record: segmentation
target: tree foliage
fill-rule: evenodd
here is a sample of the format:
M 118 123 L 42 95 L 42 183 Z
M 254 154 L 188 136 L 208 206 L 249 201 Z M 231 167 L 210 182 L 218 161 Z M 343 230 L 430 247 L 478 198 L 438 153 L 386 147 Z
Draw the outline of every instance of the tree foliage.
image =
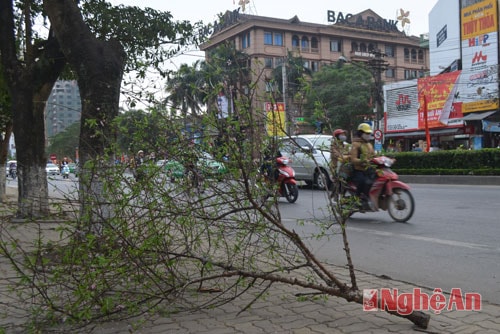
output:
M 357 127 L 359 123 L 373 116 L 373 106 L 371 105 L 372 77 L 369 71 L 357 65 L 339 63 L 322 67 L 319 71 L 315 73 L 306 94 L 307 100 L 306 116 L 312 120 L 316 120 L 322 122 L 330 129 L 341 128 L 345 129 L 349 132 Z
M 70 157 L 74 159 L 76 150 L 79 144 L 80 128 L 80 122 L 75 122 L 64 129 L 64 131 L 58 133 L 50 139 L 50 144 L 47 149 L 47 154 L 55 153 L 59 157 L 65 156 Z

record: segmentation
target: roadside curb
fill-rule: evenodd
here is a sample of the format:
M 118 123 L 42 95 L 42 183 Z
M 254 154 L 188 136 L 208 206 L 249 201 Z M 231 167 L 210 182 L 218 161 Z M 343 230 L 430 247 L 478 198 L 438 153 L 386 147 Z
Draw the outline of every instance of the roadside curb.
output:
M 487 185 L 500 186 L 500 176 L 490 176 L 456 175 L 399 175 L 400 180 L 406 183 L 431 184 L 445 184 L 468 185 Z

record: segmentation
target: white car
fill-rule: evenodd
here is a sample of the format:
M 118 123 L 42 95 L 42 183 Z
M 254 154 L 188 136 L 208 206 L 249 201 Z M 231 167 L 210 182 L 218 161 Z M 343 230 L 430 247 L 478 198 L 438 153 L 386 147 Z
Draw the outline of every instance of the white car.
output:
M 55 164 L 51 163 L 47 163 L 46 167 L 46 171 L 47 175 L 58 175 L 60 174 L 60 170 L 58 166 Z
M 330 135 L 314 134 L 305 134 L 288 137 L 284 137 L 280 138 L 279 148 L 282 155 L 289 157 L 292 161 L 292 166 L 296 174 L 296 179 L 304 181 L 309 185 L 314 185 L 320 189 L 327 189 L 331 184 L 330 157 L 331 140 L 334 138 Z

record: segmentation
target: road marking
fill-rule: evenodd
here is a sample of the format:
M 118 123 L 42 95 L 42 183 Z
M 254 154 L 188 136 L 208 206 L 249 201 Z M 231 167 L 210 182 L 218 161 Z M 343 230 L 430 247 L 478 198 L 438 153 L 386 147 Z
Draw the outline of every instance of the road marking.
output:
M 399 237 L 411 240 L 430 242 L 439 244 L 443 245 L 460 247 L 479 250 L 492 250 L 500 253 L 500 248 L 483 244 L 470 243 L 461 241 L 441 239 L 437 238 L 405 234 L 370 229 L 366 229 L 357 227 L 348 226 L 347 231 L 351 231 L 369 233 L 375 235 L 389 237 Z M 303 223 L 308 224 L 315 225 L 314 221 L 313 221 L 307 219 L 302 221 Z M 297 219 L 281 219 L 284 221 L 297 222 Z
M 459 241 L 442 239 L 430 237 L 421 236 L 397 233 L 367 229 L 358 228 L 354 227 L 348 227 L 348 231 L 367 232 L 371 234 L 383 236 L 394 237 L 399 237 L 412 240 L 423 241 L 435 243 L 444 245 L 461 247 L 473 249 L 485 250 L 489 250 L 500 251 L 500 248 L 482 244 L 471 243 Z

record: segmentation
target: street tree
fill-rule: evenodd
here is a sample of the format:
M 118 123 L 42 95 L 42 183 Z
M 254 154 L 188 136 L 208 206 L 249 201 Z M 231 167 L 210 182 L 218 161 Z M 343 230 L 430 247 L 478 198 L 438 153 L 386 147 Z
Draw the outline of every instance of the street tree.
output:
M 18 216 L 25 217 L 40 217 L 48 214 L 46 169 L 44 113 L 45 104 L 55 82 L 62 72 L 66 62 L 53 31 L 49 29 L 47 38 L 42 37 L 33 28 L 33 22 L 37 19 L 36 15 L 40 13 L 39 1 L 29 1 L 15 2 L 11 0 L 0 0 L 0 54 L 3 73 L 10 97 L 12 114 L 13 128 L 17 150 L 18 170 Z
M 103 0 L 90 0 L 79 2 L 61 2 L 36 0 L 17 2 L 10 0 L 1 0 L 0 5 L 0 53 L 5 77 L 13 105 L 13 120 L 19 164 L 19 216 L 42 216 L 48 214 L 47 189 L 45 177 L 45 142 L 43 113 L 45 102 L 54 84 L 69 59 L 73 73 L 78 80 L 82 97 L 81 148 L 84 161 L 103 154 L 104 148 L 112 142 L 114 135 L 109 125 L 116 114 L 123 72 L 135 72 L 137 79 L 144 78 L 149 68 L 156 68 L 161 76 L 167 74 L 164 64 L 169 57 L 182 50 L 182 45 L 190 45 L 201 36 L 196 24 L 184 21 L 174 22 L 170 13 L 159 12 L 149 8 L 143 10 L 137 7 L 113 6 Z M 41 36 L 33 27 L 33 22 L 42 22 L 47 28 L 48 36 Z M 154 93 L 144 93 L 150 102 L 154 97 Z M 74 38 L 82 32 L 85 38 Z M 62 49 L 59 44 L 60 40 L 64 42 Z M 45 14 L 49 15 L 50 21 L 46 20 Z M 140 90 L 141 95 L 148 90 Z M 83 48 L 82 44 L 92 48 Z M 43 3 L 45 12 L 41 11 Z
M 318 121 L 323 123 L 325 128 L 332 130 L 336 128 L 342 128 L 350 132 L 356 129 L 357 125 L 365 120 L 370 120 L 373 116 L 373 107 L 371 103 L 373 80 L 369 71 L 362 68 L 361 65 L 344 64 L 341 62 L 323 67 L 318 71 L 314 73 L 313 78 L 310 82 L 307 89 L 305 114 L 311 122 Z
M 75 122 L 67 127 L 62 131 L 50 138 L 50 143 L 47 148 L 47 154 L 55 153 L 59 157 L 75 157 L 75 153 L 77 148 L 79 144 L 80 130 L 80 122 Z
M 182 64 L 177 71 L 173 73 L 167 82 L 165 88 L 168 93 L 168 97 L 166 99 L 167 108 L 176 112 L 175 113 L 179 112 L 182 117 L 186 118 L 188 114 L 199 115 L 203 110 L 205 103 L 205 91 L 206 83 L 200 67 L 203 61 L 195 61 L 192 65 Z

